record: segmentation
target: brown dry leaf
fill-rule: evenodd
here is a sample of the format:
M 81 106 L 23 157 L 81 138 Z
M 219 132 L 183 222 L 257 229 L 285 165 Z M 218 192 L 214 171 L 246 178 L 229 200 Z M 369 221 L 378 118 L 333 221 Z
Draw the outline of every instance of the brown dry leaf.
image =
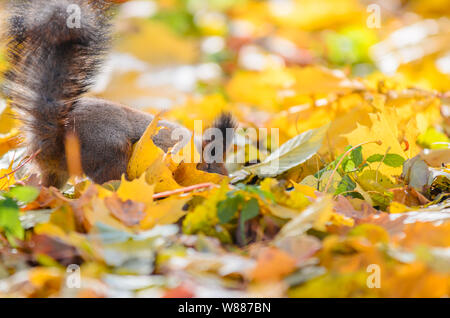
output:
M 105 199 L 106 207 L 110 210 L 112 215 L 114 216 L 123 223 L 128 226 L 133 226 L 138 224 L 144 217 L 145 204 L 129 200 L 123 201 L 119 198 L 117 194 L 115 194 Z
M 400 203 L 409 207 L 419 206 L 424 205 L 430 203 L 430 201 L 415 189 L 409 186 L 405 186 L 401 188 L 390 189 L 389 191 L 393 193 L 393 201 Z
M 334 203 L 334 208 L 335 212 L 354 219 L 357 219 L 362 217 L 362 215 L 361 211 L 356 210 L 347 198 L 341 195 L 338 195 L 335 202 Z
M 33 235 L 31 239 L 27 243 L 27 247 L 32 250 L 32 254 L 35 260 L 39 259 L 40 255 L 44 255 L 50 257 L 54 260 L 66 265 L 66 266 L 77 262 L 77 259 L 81 256 L 77 249 L 73 246 L 69 245 L 62 241 L 57 238 L 44 235 Z
M 84 206 L 83 210 L 84 216 L 88 225 L 87 229 L 90 232 L 96 223 L 100 223 L 104 224 L 121 231 L 128 233 L 132 233 L 132 229 L 126 226 L 123 222 L 119 220 L 111 214 L 111 212 L 106 205 L 105 200 L 96 197 L 91 200 L 89 204 Z
M 89 206 L 94 198 L 103 199 L 113 194 L 104 188 L 98 185 L 91 184 L 87 184 L 84 192 L 78 199 L 69 202 L 74 214 L 77 229 L 81 232 L 89 232 L 92 226 L 92 224 L 88 216 L 85 212 L 85 207 Z M 56 189 L 51 188 L 53 195 L 58 197 L 58 199 L 64 201 L 65 198 L 61 195 L 61 196 L 56 195 L 60 192 L 56 192 Z
M 360 219 L 356 221 L 356 225 L 362 224 L 366 224 L 368 223 L 377 225 L 382 227 L 392 236 L 398 234 L 402 232 L 405 226 L 404 221 L 408 216 L 402 216 L 394 220 L 391 220 L 388 213 L 381 212 L 380 214 L 373 214 L 366 217 Z
M 88 255 L 82 252 L 82 247 L 88 246 L 87 238 L 83 236 L 79 233 L 74 231 L 66 232 L 56 224 L 53 224 L 51 221 L 47 223 L 37 224 L 34 228 L 34 234 L 49 237 L 56 240 L 61 243 L 67 244 L 67 245 L 79 248 L 78 252 L 83 254 L 83 257 L 88 257 Z

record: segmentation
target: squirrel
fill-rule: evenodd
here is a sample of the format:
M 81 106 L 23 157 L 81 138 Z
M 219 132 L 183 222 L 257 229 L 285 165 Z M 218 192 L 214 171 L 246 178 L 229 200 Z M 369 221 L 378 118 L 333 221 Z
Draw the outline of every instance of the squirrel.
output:
M 4 93 L 18 113 L 25 130 L 25 143 L 30 154 L 37 154 L 34 159 L 38 169 L 42 176 L 42 186 L 62 188 L 69 178 L 65 149 L 65 139 L 68 132 L 75 133 L 80 143 L 81 163 L 84 173 L 95 182 L 100 184 L 113 180 L 119 180 L 126 172 L 133 144 L 139 140 L 155 116 L 108 100 L 82 97 L 90 88 L 106 54 L 111 40 L 111 3 L 105 0 L 13 0 L 9 10 L 7 51 L 10 68 L 5 75 Z M 172 137 L 172 132 L 176 129 L 181 129 L 190 134 L 188 129 L 174 122 L 159 120 L 158 126 L 164 126 L 153 138 L 154 144 L 166 152 L 181 140 Z M 225 130 L 236 128 L 235 121 L 230 113 L 223 113 L 213 122 L 213 127 L 218 129 L 226 136 Z M 209 172 L 227 174 L 223 161 L 210 163 L 200 162 L 196 168 Z M 80 24 L 75 27 L 68 27 L 69 7 L 74 5 L 79 9 Z M 223 154 L 230 145 L 230 138 L 223 138 Z M 203 139 L 203 147 L 211 141 Z

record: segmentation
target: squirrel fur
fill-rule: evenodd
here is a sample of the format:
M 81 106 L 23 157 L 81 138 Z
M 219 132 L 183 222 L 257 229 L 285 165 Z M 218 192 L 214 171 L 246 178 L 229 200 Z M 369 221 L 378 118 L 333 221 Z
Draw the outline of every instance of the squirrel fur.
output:
M 8 48 L 10 69 L 5 75 L 4 93 L 11 101 L 12 105 L 17 111 L 26 131 L 26 141 L 30 155 L 38 152 L 35 161 L 42 176 L 42 184 L 46 186 L 63 187 L 69 178 L 65 149 L 65 140 L 67 132 L 75 133 L 80 142 L 82 167 L 86 175 L 97 183 L 120 179 L 126 172 L 134 143 L 138 141 L 153 118 L 152 115 L 103 99 L 82 97 L 90 88 L 107 52 L 110 42 L 110 8 L 112 4 L 103 0 L 13 0 L 11 4 L 8 32 Z M 189 130 L 175 123 L 162 120 L 157 124 L 166 128 L 160 130 L 153 138 L 154 143 L 166 152 L 181 140 L 171 138 L 171 132 L 178 128 L 184 129 L 190 134 Z M 235 123 L 231 115 L 224 113 L 213 124 L 225 134 L 226 128 L 235 128 Z M 69 5 L 77 5 L 80 10 L 80 27 L 69 27 L 67 21 L 69 17 L 68 9 Z M 222 162 L 209 164 L 199 163 L 198 168 L 206 171 L 226 174 L 226 170 Z M 230 144 L 228 139 L 224 143 L 224 148 Z

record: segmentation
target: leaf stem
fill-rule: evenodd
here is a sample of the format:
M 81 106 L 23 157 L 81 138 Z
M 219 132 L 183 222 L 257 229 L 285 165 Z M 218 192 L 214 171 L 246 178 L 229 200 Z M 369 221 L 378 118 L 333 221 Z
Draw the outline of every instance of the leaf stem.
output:
M 376 176 L 375 180 L 377 184 L 378 182 L 378 176 L 379 170 L 381 166 L 381 165 L 384 161 L 385 160 L 387 155 L 390 150 L 391 147 L 389 146 L 386 151 L 376 170 Z

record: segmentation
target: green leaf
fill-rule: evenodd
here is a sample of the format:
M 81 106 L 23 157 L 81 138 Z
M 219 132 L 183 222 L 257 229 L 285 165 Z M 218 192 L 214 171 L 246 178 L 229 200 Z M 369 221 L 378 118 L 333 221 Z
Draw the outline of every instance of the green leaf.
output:
M 6 196 L 17 200 L 26 204 L 27 203 L 34 201 L 38 196 L 40 191 L 36 188 L 27 186 L 18 186 L 10 189 L 10 190 L 6 195 Z
M 350 172 L 355 170 L 356 168 L 356 166 L 354 162 L 348 158 L 345 158 L 343 161 L 342 166 L 342 170 L 343 168 L 344 172 Z
M 404 158 L 397 154 L 387 154 L 383 162 L 385 164 L 392 167 L 401 167 L 403 164 L 405 160 Z
M 366 159 L 368 160 L 367 161 L 371 163 L 375 162 L 379 162 L 383 161 L 383 163 L 389 166 L 394 167 L 401 167 L 403 164 L 405 160 L 404 158 L 397 154 L 386 154 L 386 156 L 379 154 L 375 154 Z
M 236 185 L 236 188 L 259 196 L 262 200 L 269 200 L 273 202 L 275 202 L 275 198 L 273 194 L 267 191 L 265 191 L 261 190 L 259 186 L 252 185 L 248 185 L 240 183 Z
M 383 160 L 384 156 L 380 154 L 375 154 L 367 158 L 367 162 L 371 163 L 375 162 L 379 162 Z
M 24 230 L 21 224 L 19 217 L 19 207 L 15 201 L 9 197 L 5 199 L 0 201 L 0 226 L 5 232 L 8 239 L 13 246 L 14 244 L 14 237 L 22 240 L 24 239 Z
M 329 124 L 316 129 L 309 130 L 291 139 L 282 145 L 276 150 L 273 152 L 261 163 L 253 165 L 243 168 L 243 170 L 261 177 L 275 177 L 288 170 L 301 164 L 313 156 L 321 148 L 326 131 L 328 130 Z
M 356 188 L 356 184 L 352 181 L 350 177 L 346 175 L 344 175 L 338 186 L 336 190 L 335 195 L 338 195 L 342 193 L 352 191 Z
M 227 223 L 231 220 L 238 210 L 240 205 L 243 201 L 244 200 L 242 196 L 240 195 L 236 195 L 236 196 L 228 198 L 218 203 L 217 208 L 218 217 L 221 224 Z
M 349 196 L 353 198 L 356 198 L 361 200 L 365 200 L 365 198 L 361 195 L 362 194 L 356 191 L 351 191 L 353 192 L 349 192 L 345 194 L 345 196 Z
M 374 192 L 370 193 L 370 195 L 374 203 L 374 207 L 375 206 L 384 211 L 386 210 L 389 205 L 392 201 L 393 197 L 393 195 L 391 192 L 387 192 L 387 191 L 383 193 L 378 192 Z
M 245 203 L 240 214 L 240 233 L 242 241 L 243 242 L 245 242 L 245 234 L 244 230 L 246 222 L 256 217 L 259 213 L 259 207 L 258 200 L 254 198 L 253 198 L 246 202 Z
M 166 10 L 159 12 L 152 17 L 153 20 L 159 21 L 165 24 L 178 34 L 184 36 L 196 34 L 197 30 L 192 14 L 182 9 L 176 9 L 174 10 Z
M 350 155 L 350 159 L 352 160 L 356 167 L 358 167 L 362 164 L 363 160 L 362 152 L 362 148 L 363 147 L 359 146 L 352 151 Z
M 252 219 L 258 215 L 259 213 L 259 207 L 258 200 L 254 198 L 252 198 L 244 204 L 240 216 L 240 221 L 243 223 L 247 222 L 247 221 Z

